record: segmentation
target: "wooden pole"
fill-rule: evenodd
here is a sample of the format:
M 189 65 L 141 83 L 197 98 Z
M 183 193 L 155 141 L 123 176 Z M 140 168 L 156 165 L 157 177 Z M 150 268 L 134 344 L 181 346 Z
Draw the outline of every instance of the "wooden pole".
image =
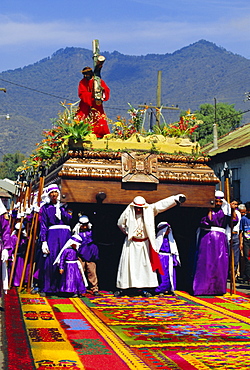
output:
M 231 229 L 230 248 L 230 294 L 236 294 L 235 275 L 234 264 L 234 260 L 233 241 L 233 216 L 231 212 L 230 229 Z M 226 177 L 225 182 L 225 198 L 230 205 L 230 188 L 229 179 L 230 178 Z
M 18 234 L 15 248 L 13 262 L 12 260 L 12 265 L 10 274 L 9 283 L 9 290 L 10 288 L 12 283 L 12 279 L 13 279 L 16 262 L 16 259 L 19 245 L 21 236 L 23 222 L 24 220 L 24 212 L 26 207 L 26 203 L 28 194 L 28 188 L 26 188 L 25 193 L 23 200 L 23 204 L 20 205 L 20 211 L 22 215 L 20 221 L 20 227 L 18 231 Z
M 35 215 L 33 235 L 31 246 L 30 264 L 29 269 L 28 280 L 27 285 L 27 289 L 28 293 L 31 289 L 33 276 L 34 267 L 35 247 L 36 245 L 37 231 L 39 219 L 39 213 L 35 211 Z M 43 191 L 44 183 L 45 178 L 43 172 L 40 177 L 39 190 L 38 192 L 37 205 L 40 206 L 42 191 Z
M 156 104 L 158 108 L 157 107 L 156 114 L 156 123 L 160 128 L 160 116 L 161 110 L 160 112 L 161 106 L 161 85 L 162 71 L 159 70 L 158 72 L 157 79 L 157 95 L 156 100 L 157 98 L 157 104 Z
M 20 222 L 20 227 L 18 231 L 17 239 L 15 247 L 11 269 L 9 281 L 9 290 L 11 287 L 14 274 L 15 267 L 16 263 L 17 254 L 20 241 L 22 229 L 23 221 L 24 217 L 22 215 Z
M 23 269 L 20 281 L 19 290 L 20 293 L 22 289 L 26 271 L 28 261 L 30 248 L 32 240 L 33 240 L 33 233 L 35 217 L 33 217 L 32 222 L 31 228 L 30 229 L 30 233 L 26 250 L 25 256 Z
M 20 292 L 22 290 L 26 271 L 28 260 L 30 260 L 30 264 L 28 277 L 27 290 L 30 290 L 32 277 L 33 270 L 33 266 L 34 254 L 36 238 L 38 222 L 39 213 L 38 212 L 34 212 L 34 216 L 33 217 L 31 226 L 30 231 L 29 241 L 27 247 L 25 256 L 24 265 L 20 282 L 19 291 Z M 37 203 L 38 207 L 40 204 L 41 196 L 44 184 L 44 173 L 42 169 L 42 173 L 40 177 L 39 184 Z
M 218 136 L 217 119 L 217 103 L 216 98 L 214 98 L 215 108 L 215 120 L 213 126 L 213 150 L 219 149 L 218 148 Z
M 179 108 L 177 107 L 172 107 L 162 106 L 161 103 L 161 94 L 162 88 L 161 90 L 162 84 L 162 72 L 163 71 L 159 70 L 157 76 L 157 83 L 156 102 L 156 106 L 150 105 L 152 104 L 146 105 L 138 105 L 138 107 L 149 109 L 147 108 L 154 108 L 156 111 L 156 124 L 159 128 L 160 124 L 161 111 L 162 109 L 175 110 L 179 110 Z

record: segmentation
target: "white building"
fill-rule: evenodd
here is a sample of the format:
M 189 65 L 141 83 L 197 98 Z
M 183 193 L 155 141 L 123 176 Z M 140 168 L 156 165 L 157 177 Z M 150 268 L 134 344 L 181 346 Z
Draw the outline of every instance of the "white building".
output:
M 250 200 L 250 123 L 249 123 L 225 135 L 218 139 L 218 149 L 215 148 L 213 143 L 206 145 L 202 150 L 210 156 L 211 160 L 208 164 L 214 171 L 216 175 L 221 181 L 221 189 L 224 190 L 225 177 L 229 174 L 231 189 L 231 199 L 234 198 L 240 199 L 244 203 Z

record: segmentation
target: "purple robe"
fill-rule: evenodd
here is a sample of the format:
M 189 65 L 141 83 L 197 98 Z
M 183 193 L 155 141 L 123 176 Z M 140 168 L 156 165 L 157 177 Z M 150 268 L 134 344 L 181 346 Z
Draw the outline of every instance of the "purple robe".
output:
M 42 291 L 46 293 L 54 293 L 58 292 L 58 286 L 60 279 L 60 275 L 57 266 L 53 264 L 56 258 L 60 251 L 67 241 L 71 236 L 71 231 L 69 226 L 69 222 L 72 216 L 67 213 L 64 207 L 60 207 L 61 213 L 61 221 L 56 216 L 56 210 L 55 206 L 51 203 L 42 206 L 41 211 L 40 236 L 41 242 L 47 241 L 50 253 L 44 256 L 45 259 L 44 264 L 44 271 L 40 271 L 40 277 L 43 276 L 43 286 Z
M 86 292 L 86 288 L 84 284 L 83 277 L 79 267 L 78 255 L 76 250 L 72 248 L 66 248 L 62 253 L 60 259 L 59 265 L 59 269 L 63 269 L 65 271 L 61 275 L 61 280 L 59 286 L 59 291 L 63 293 L 83 294 Z
M 85 261 L 92 262 L 96 262 L 99 258 L 99 251 L 97 245 L 96 246 L 93 242 L 92 236 L 92 232 L 90 229 L 89 231 L 83 232 L 79 232 L 79 236 L 82 238 L 82 242 L 78 250 L 78 254 L 81 259 Z
M 158 275 L 159 285 L 155 290 L 156 293 L 162 293 L 174 291 L 176 288 L 176 271 L 175 267 L 179 265 L 175 255 L 171 254 L 169 241 L 167 237 L 165 238 L 164 236 L 162 245 L 160 249 L 159 254 L 160 259 L 164 274 L 165 275 Z M 170 263 L 170 259 L 172 259 L 173 269 L 172 273 L 172 277 L 170 277 L 170 271 L 169 267 Z
M 227 285 L 227 280 L 229 261 L 229 249 L 227 237 L 225 231 L 226 231 L 226 227 L 230 222 L 230 217 L 225 215 L 221 208 L 218 212 L 212 211 L 212 220 L 210 220 L 208 216 L 202 218 L 200 228 L 201 226 L 200 233 L 198 242 L 197 259 L 196 267 L 193 284 L 193 289 L 194 295 L 222 295 L 226 293 Z
M 24 266 L 24 262 L 27 245 L 27 237 L 21 235 L 16 256 L 15 268 L 14 269 L 13 280 L 12 282 L 13 286 L 19 286 L 20 284 Z M 9 256 L 11 257 L 15 252 L 18 235 L 14 234 L 11 237 L 11 248 L 9 251 Z M 26 270 L 25 277 L 24 281 L 27 282 L 29 269 L 30 264 L 27 264 Z M 12 261 L 9 261 L 8 266 L 9 273 L 11 272 L 12 266 Z
M 8 251 L 11 247 L 10 233 L 10 229 L 9 220 L 5 218 L 5 214 L 1 214 L 3 215 L 0 215 L 0 229 L 1 247 L 1 253 L 3 249 L 8 249 Z
M 0 258 L 3 249 L 8 249 L 8 251 L 11 247 L 10 232 L 10 228 L 9 221 L 6 217 L 4 213 L 0 215 L 0 236 L 1 240 L 0 245 Z M 2 263 L 0 263 L 0 280 L 2 283 Z M 1 297 L 2 286 L 0 288 L 0 295 Z

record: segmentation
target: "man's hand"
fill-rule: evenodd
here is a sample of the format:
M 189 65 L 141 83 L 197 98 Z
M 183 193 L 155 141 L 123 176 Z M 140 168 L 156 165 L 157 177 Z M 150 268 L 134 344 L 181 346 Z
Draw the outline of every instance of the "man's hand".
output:
M 7 249 L 3 249 L 2 251 L 1 258 L 2 262 L 6 262 L 7 261 L 9 257 L 8 250 Z
M 179 194 L 175 196 L 175 201 L 179 204 L 184 203 L 186 200 L 186 196 L 183 194 Z
M 49 254 L 50 253 L 48 245 L 46 241 L 45 240 L 42 244 L 42 250 L 43 254 Z
M 42 208 L 36 204 L 33 206 L 34 212 L 39 213 L 40 212 L 40 208 Z

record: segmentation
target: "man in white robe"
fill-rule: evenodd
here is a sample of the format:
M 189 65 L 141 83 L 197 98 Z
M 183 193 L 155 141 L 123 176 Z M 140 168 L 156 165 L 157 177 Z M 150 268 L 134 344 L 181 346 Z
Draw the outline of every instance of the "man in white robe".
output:
M 120 217 L 117 225 L 126 236 L 123 246 L 122 252 L 118 268 L 117 281 L 116 285 L 119 290 L 115 292 L 114 296 L 119 296 L 124 294 L 123 290 L 132 288 L 138 290 L 142 290 L 144 296 L 151 296 L 150 290 L 158 286 L 157 273 L 157 269 L 161 272 L 160 260 L 157 252 L 155 230 L 155 216 L 159 213 L 163 212 L 187 200 L 184 194 L 172 196 L 151 204 L 146 203 L 144 198 L 140 196 L 135 197 L 132 203 L 129 204 Z

